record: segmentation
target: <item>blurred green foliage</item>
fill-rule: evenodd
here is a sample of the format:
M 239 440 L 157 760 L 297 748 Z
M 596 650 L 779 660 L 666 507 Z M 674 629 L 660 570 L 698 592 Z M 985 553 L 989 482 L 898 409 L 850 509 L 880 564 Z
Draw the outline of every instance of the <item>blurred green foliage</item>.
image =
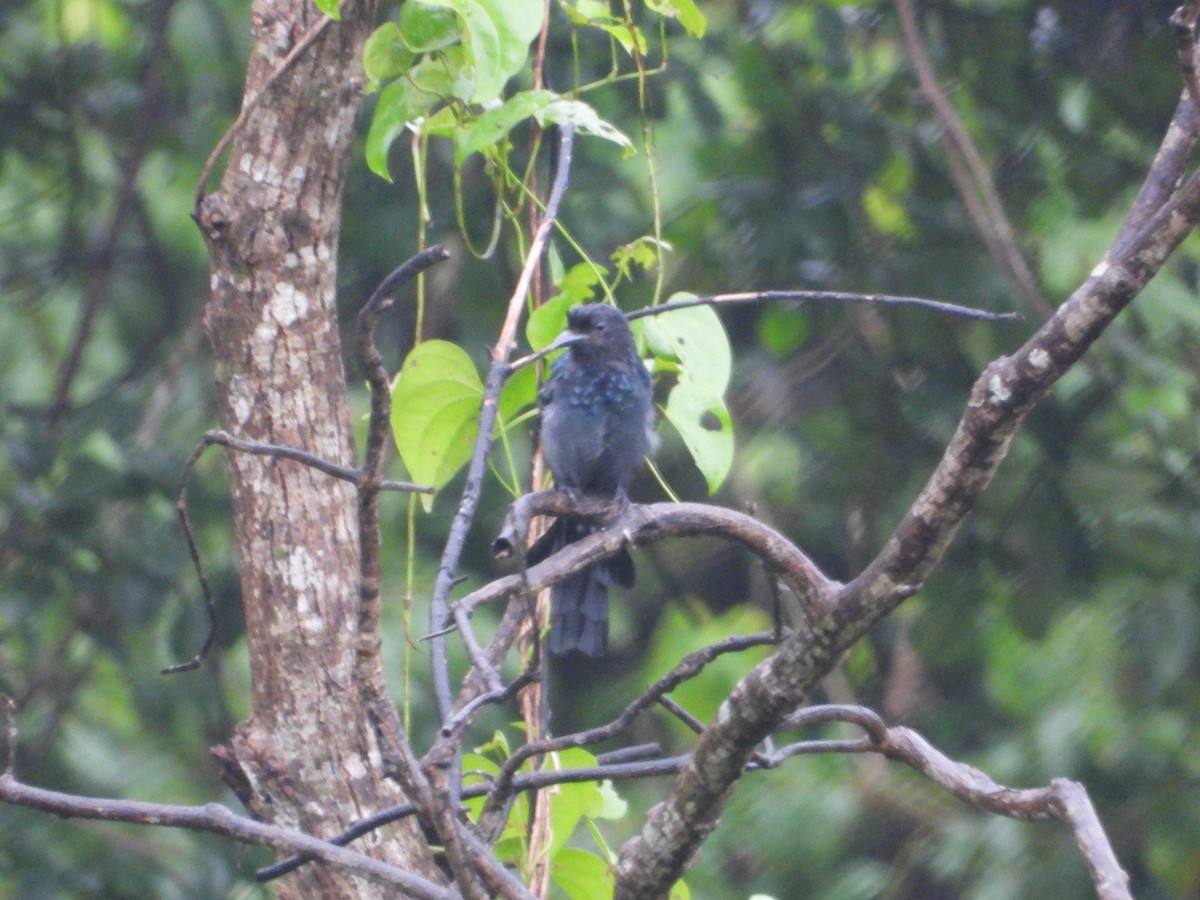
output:
M 247 5 L 225 0 L 32 0 L 0 7 L 0 691 L 21 700 L 20 770 L 32 782 L 63 790 L 173 802 L 232 801 L 207 754 L 247 711 L 248 684 L 222 465 L 216 451 L 204 459 L 188 493 L 221 615 L 218 651 L 202 671 L 164 679 L 157 671 L 194 653 L 205 625 L 170 503 L 184 458 L 213 419 L 210 368 L 199 320 L 206 289 L 205 249 L 188 216 L 201 164 L 238 109 L 248 30 Z M 1014 787 L 1068 775 L 1086 782 L 1140 898 L 1200 894 L 1200 388 L 1200 244 L 1194 238 L 1027 424 L 987 496 L 924 591 L 858 646 L 816 699 L 866 702 Z M 665 25 L 671 65 L 646 83 L 644 122 L 632 79 L 588 93 L 597 114 L 631 136 L 652 125 L 668 292 L 815 288 L 919 294 L 1001 311 L 1018 308 L 1017 292 L 985 252 L 949 176 L 936 122 L 918 92 L 890 3 L 700 3 L 709 25 L 702 39 L 685 32 L 689 2 Z M 721 312 L 734 351 L 727 410 L 738 434 L 730 473 L 714 502 L 755 510 L 842 579 L 872 558 L 937 461 L 978 370 L 1036 327 L 947 321 L 924 312 L 782 305 Z M 1169 4 L 1152 0 L 935 0 L 922 4 L 923 34 L 943 85 L 985 158 L 1045 296 L 1059 303 L 1099 259 L 1139 185 L 1180 92 Z M 907 770 L 869 758 L 804 757 L 744 781 L 687 880 L 695 897 L 958 898 L 1088 897 L 1091 889 L 1075 848 L 1063 828 L 998 820 L 961 805 Z M 682 654 L 724 633 L 762 628 L 774 603 L 765 574 L 739 549 L 695 539 L 640 551 L 638 588 L 615 601 L 611 657 L 555 676 L 556 731 L 602 723 Z M 4 807 L 0 812 L 0 897 L 256 897 L 250 875 L 265 855 L 206 836 L 68 822 Z M 428 240 L 448 243 L 457 256 L 429 281 L 424 336 L 452 340 L 483 363 L 520 261 L 512 240 L 488 263 L 459 252 L 450 142 L 430 145 Z M 371 174 L 359 153 L 347 189 L 339 278 L 347 322 L 383 275 L 416 247 L 417 202 L 408 153 L 396 143 L 387 159 L 394 187 Z M 580 141 L 562 220 L 596 261 L 652 231 L 652 188 L 644 150 L 629 158 L 604 141 Z M 547 58 L 547 87 L 560 92 L 606 76 L 609 38 L 593 29 L 573 33 L 557 5 Z M 388 659 L 399 686 L 406 508 L 386 507 Z M 452 506 L 453 482 L 416 524 L 417 623 Z M 487 549 L 508 495 L 492 480 L 465 564 L 476 584 L 493 573 Z M 704 499 L 707 485 L 679 437 L 666 433 L 657 464 L 684 498 Z M 752 652 L 728 658 L 678 698 L 699 716 L 754 662 Z M 475 156 L 462 171 L 462 205 L 475 235 L 493 218 L 490 176 Z M 631 812 L 598 828 L 618 847 L 665 783 L 619 785 Z M 403 303 L 379 334 L 393 370 L 411 345 L 416 313 Z M 692 737 L 660 713 L 647 716 L 630 739 L 683 750 Z M 630 265 L 619 298 L 632 309 L 654 296 L 654 276 Z M 420 682 L 411 691 L 418 750 L 433 731 L 432 705 Z M 511 725 L 511 709 L 482 719 L 476 743 Z M 519 470 L 529 453 L 525 427 L 508 435 Z M 581 261 L 561 240 L 554 249 L 564 273 Z M 359 413 L 361 373 L 347 363 Z M 636 496 L 662 498 L 648 476 Z

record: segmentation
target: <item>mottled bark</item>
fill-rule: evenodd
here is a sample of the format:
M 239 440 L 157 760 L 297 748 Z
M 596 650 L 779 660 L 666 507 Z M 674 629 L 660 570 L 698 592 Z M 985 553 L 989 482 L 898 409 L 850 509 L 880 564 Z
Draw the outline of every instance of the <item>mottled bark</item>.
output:
M 204 317 L 215 359 L 221 427 L 240 438 L 298 447 L 339 463 L 352 464 L 352 434 L 335 309 L 335 265 L 345 170 L 362 96 L 361 49 L 373 21 L 375 2 L 347 2 L 342 23 L 329 23 L 312 39 L 321 15 L 311 0 L 258 0 L 252 9 L 253 41 L 243 107 L 262 95 L 234 136 L 220 190 L 201 201 L 197 217 L 212 253 L 211 295 Z M 362 816 L 404 799 L 397 785 L 382 778 L 381 754 L 354 676 L 359 643 L 377 647 L 378 635 L 358 634 L 359 542 L 354 487 L 289 460 L 230 453 L 231 491 L 253 681 L 252 714 L 217 754 L 244 802 L 259 819 L 318 835 L 332 835 Z M 382 896 L 380 887 L 317 864 L 307 867 L 280 888 L 281 894 L 322 898 Z M 404 823 L 391 835 L 374 836 L 357 846 L 390 863 L 435 877 L 429 850 L 414 823 Z M 306 35 L 311 42 L 284 68 L 280 64 Z

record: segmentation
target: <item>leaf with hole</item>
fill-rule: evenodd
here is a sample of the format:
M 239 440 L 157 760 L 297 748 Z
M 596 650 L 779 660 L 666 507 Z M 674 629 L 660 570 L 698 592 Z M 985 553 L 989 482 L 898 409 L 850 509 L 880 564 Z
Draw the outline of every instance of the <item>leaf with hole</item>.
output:
M 682 377 L 680 381 L 671 391 L 665 411 L 666 418 L 679 433 L 706 481 L 710 492 L 714 493 L 727 477 L 732 464 L 734 444 L 732 423 L 720 392 L 710 385 L 700 384 Z
M 657 357 L 678 362 L 681 378 L 706 387 L 720 397 L 728 386 L 732 367 L 732 355 L 729 341 L 721 321 L 710 306 L 696 306 L 677 310 L 645 318 L 644 334 L 651 352 Z M 696 298 L 694 294 L 676 293 L 669 298 L 668 303 Z

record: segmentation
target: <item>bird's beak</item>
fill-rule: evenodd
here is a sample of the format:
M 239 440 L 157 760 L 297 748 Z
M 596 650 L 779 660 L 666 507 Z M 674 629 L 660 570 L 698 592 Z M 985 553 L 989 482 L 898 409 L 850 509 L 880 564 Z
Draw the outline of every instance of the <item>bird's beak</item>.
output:
M 549 353 L 581 342 L 585 340 L 585 336 L 567 329 L 560 333 L 551 344 L 544 348 L 544 352 Z

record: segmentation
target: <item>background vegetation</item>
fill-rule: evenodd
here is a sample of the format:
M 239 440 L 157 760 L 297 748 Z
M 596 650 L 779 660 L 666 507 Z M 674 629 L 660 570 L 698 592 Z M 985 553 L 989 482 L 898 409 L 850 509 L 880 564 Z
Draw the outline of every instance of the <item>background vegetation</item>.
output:
M 239 103 L 248 27 L 246 5 L 222 0 L 34 0 L 0 9 L 0 687 L 21 703 L 22 767 L 29 782 L 83 793 L 177 802 L 229 799 L 207 754 L 245 713 L 248 687 L 221 459 L 207 456 L 189 495 L 220 599 L 220 648 L 206 669 L 165 679 L 158 669 L 192 655 L 205 627 L 170 503 L 184 459 L 213 420 L 208 360 L 199 319 L 206 292 L 204 246 L 189 216 L 199 170 Z M 959 191 L 891 3 L 772 3 L 703 4 L 709 28 L 701 40 L 668 25 L 669 68 L 645 84 L 622 80 L 588 97 L 602 116 L 636 138 L 652 127 L 668 292 L 817 288 L 915 294 L 1028 316 L 1026 324 L 969 324 L 913 310 L 763 306 L 722 312 L 735 352 L 728 404 L 738 437 L 732 472 L 713 502 L 755 509 L 837 577 L 851 576 L 875 551 L 939 458 L 978 369 L 1031 332 L 1040 309 L 988 251 Z M 1186 897 L 1200 893 L 1200 433 L 1196 415 L 1200 370 L 1199 246 L 1194 237 L 1022 431 L 994 486 L 925 590 L 854 651 L 824 689 L 829 700 L 870 704 L 1009 785 L 1039 785 L 1060 774 L 1086 783 L 1140 897 Z M 932 0 L 920 7 L 922 34 L 941 82 L 988 165 L 1042 296 L 1057 305 L 1096 263 L 1133 196 L 1180 93 L 1169 3 L 1135 0 L 1056 3 Z M 809 756 L 743 782 L 688 880 L 699 897 L 1087 897 L 1088 879 L 1065 829 L 988 818 L 880 759 Z M 688 649 L 767 621 L 771 601 L 761 572 L 728 546 L 685 542 L 639 552 L 639 587 L 615 601 L 612 654 L 589 668 L 557 673 L 551 689 L 559 730 L 601 722 Z M 265 856 L 219 840 L 175 832 L 59 822 L 43 814 L 0 808 L 0 896 L 256 896 L 251 873 Z M 428 237 L 456 253 L 430 280 L 423 334 L 455 340 L 482 362 L 499 325 L 519 254 L 510 240 L 486 263 L 465 252 L 455 219 L 451 147 L 430 143 Z M 417 201 L 406 140 L 391 152 L 392 186 L 357 163 L 348 186 L 339 273 L 346 319 L 417 242 Z M 596 260 L 653 229 L 654 190 L 645 161 L 603 141 L 581 140 L 562 219 Z M 611 62 L 608 40 L 583 30 L 574 56 L 558 5 L 545 76 L 556 90 L 604 76 Z M 387 507 L 389 653 L 401 684 L 407 509 L 401 500 Z M 416 518 L 414 619 L 419 624 L 451 503 Z M 463 169 L 464 217 L 477 244 L 492 218 L 492 191 L 478 159 Z M 704 499 L 706 484 L 679 440 L 668 435 L 658 465 L 681 496 Z M 687 707 L 703 718 L 750 662 L 734 656 L 689 688 Z M 509 495 L 493 480 L 468 559 L 478 581 L 492 572 L 487 546 Z M 414 734 L 432 727 L 420 644 L 411 662 Z M 394 366 L 411 345 L 416 315 L 405 306 L 382 335 Z M 639 738 L 685 749 L 690 737 L 666 718 L 644 723 Z M 650 301 L 656 278 L 640 272 L 619 291 L 626 310 Z M 620 789 L 637 808 L 652 803 L 664 786 L 648 781 Z M 617 845 L 640 819 L 633 814 L 601 826 Z M 479 743 L 515 716 L 495 713 L 479 729 Z M 636 495 L 657 500 L 662 490 L 648 477 Z

